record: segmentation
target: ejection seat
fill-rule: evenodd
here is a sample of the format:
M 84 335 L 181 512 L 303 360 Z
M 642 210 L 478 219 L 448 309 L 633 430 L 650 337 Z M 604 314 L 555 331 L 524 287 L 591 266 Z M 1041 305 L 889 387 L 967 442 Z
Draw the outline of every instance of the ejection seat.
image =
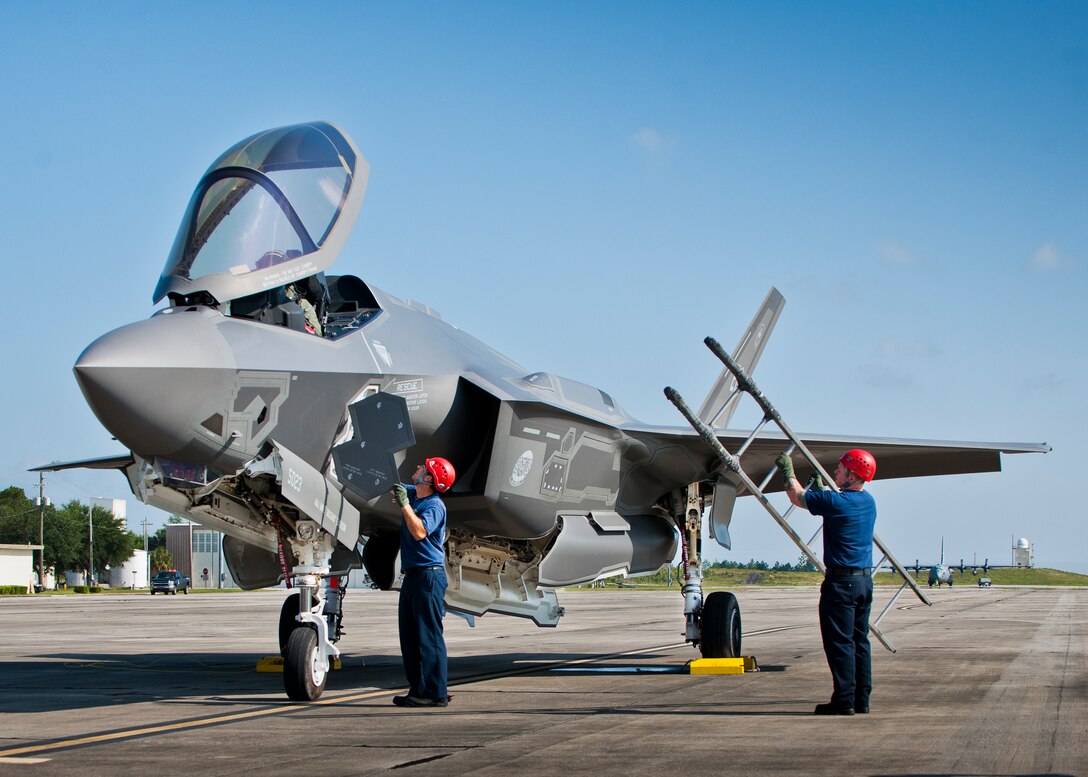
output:
M 342 275 L 325 277 L 328 299 L 325 328 L 326 337 L 335 338 L 357 329 L 364 325 L 381 311 L 380 306 L 368 285 L 355 275 Z

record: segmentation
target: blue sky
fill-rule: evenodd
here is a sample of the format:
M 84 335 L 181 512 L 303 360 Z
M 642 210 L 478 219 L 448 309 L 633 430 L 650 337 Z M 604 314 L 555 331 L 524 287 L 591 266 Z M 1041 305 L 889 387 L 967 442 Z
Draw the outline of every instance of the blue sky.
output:
M 260 129 L 314 119 L 330 120 L 349 132 L 372 166 L 368 193 L 354 233 L 336 266 L 399 296 L 419 299 L 531 370 L 547 370 L 599 385 L 645 422 L 683 423 L 660 391 L 668 383 L 698 403 L 720 370 L 701 338 L 734 343 L 770 285 L 781 289 L 788 303 L 755 377 L 796 430 L 881 436 L 1051 443 L 1053 453 L 1007 458 L 1004 473 L 875 483 L 880 533 L 903 561 L 933 561 L 944 537 L 947 557 L 1007 562 L 1013 537 L 1033 540 L 1038 564 L 1088 572 L 1078 452 L 1085 430 L 1088 234 L 1088 9 L 1083 3 L 379 3 L 41 3 L 8 6 L 0 33 L 0 93 L 8 118 L 0 127 L 0 213 L 9 283 L 0 315 L 8 377 L 3 383 L 0 482 L 37 491 L 30 465 L 118 452 L 83 401 L 70 370 L 81 350 L 101 333 L 152 313 L 151 294 L 191 191 L 206 166 L 230 144 Z M 734 520 L 732 554 L 710 547 L 713 558 L 793 560 L 799 553 L 756 505 L 743 505 Z M 73 471 L 47 477 L 50 498 L 130 497 L 119 474 Z M 166 517 L 129 499 L 130 524 Z

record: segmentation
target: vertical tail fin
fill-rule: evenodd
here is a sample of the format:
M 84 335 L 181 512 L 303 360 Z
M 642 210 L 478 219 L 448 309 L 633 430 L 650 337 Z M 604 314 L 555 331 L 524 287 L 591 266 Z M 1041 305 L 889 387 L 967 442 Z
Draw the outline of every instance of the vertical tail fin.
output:
M 737 362 L 750 374 L 761 356 L 767 340 L 780 315 L 785 303 L 784 298 L 777 289 L 772 287 L 732 354 L 733 359 Z M 724 429 L 731 418 L 741 397 L 741 393 L 734 393 L 737 387 L 736 380 L 728 368 L 724 368 L 703 403 L 698 413 L 698 418 L 713 429 Z

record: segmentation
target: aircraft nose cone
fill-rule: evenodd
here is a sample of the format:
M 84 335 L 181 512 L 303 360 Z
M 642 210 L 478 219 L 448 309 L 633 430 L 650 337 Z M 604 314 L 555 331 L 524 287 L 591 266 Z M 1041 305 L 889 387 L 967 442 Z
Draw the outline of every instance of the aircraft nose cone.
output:
M 121 442 L 134 452 L 147 456 L 177 457 L 195 438 L 194 428 L 227 404 L 235 371 L 235 358 L 227 343 L 211 320 L 216 314 L 210 311 L 189 311 L 158 315 L 147 320 L 124 326 L 101 337 L 85 349 L 74 366 L 76 379 L 87 401 L 103 425 Z

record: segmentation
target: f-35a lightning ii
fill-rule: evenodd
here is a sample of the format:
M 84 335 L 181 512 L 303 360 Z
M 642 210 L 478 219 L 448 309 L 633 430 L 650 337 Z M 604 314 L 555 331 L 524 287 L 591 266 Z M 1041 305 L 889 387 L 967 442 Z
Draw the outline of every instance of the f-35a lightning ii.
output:
M 191 198 L 153 297 L 169 306 L 93 341 L 74 365 L 75 376 L 96 417 L 131 453 L 40 469 L 80 466 L 121 469 L 139 500 L 224 533 L 223 553 L 234 579 L 247 590 L 286 581 L 296 589 L 285 600 L 280 625 L 286 693 L 295 700 L 319 697 L 341 632 L 343 577 L 362 566 L 380 588 L 395 587 L 400 516 L 388 491 L 428 455 L 449 458 L 460 475 L 444 498 L 448 508 L 447 606 L 469 616 L 498 613 L 529 618 L 541 626 L 555 626 L 563 614 L 554 589 L 613 576 L 651 574 L 675 557 L 680 531 L 689 568 L 699 569 L 702 511 L 713 504 L 711 529 L 718 542 L 730 548 L 728 526 L 738 486 L 691 428 L 648 426 L 629 416 L 608 392 L 548 372 L 530 372 L 416 303 L 402 301 L 352 275 L 327 275 L 351 228 L 363 198 L 369 167 L 349 137 L 331 123 L 316 122 L 263 131 L 232 146 L 208 168 Z M 863 446 L 877 456 L 881 478 L 1000 470 L 1000 453 L 1046 450 L 1045 446 L 802 436 L 825 469 L 847 448 Z M 684 593 L 688 640 L 709 657 L 737 656 L 740 649 L 740 613 L 731 593 L 705 611 L 697 583 Z M 772 290 L 734 355 L 749 371 L 761 353 L 784 301 Z M 732 411 L 729 376 L 724 372 L 699 412 L 725 446 L 734 450 L 744 436 L 724 430 Z M 768 469 L 783 439 L 767 433 L 745 448 L 744 466 Z

